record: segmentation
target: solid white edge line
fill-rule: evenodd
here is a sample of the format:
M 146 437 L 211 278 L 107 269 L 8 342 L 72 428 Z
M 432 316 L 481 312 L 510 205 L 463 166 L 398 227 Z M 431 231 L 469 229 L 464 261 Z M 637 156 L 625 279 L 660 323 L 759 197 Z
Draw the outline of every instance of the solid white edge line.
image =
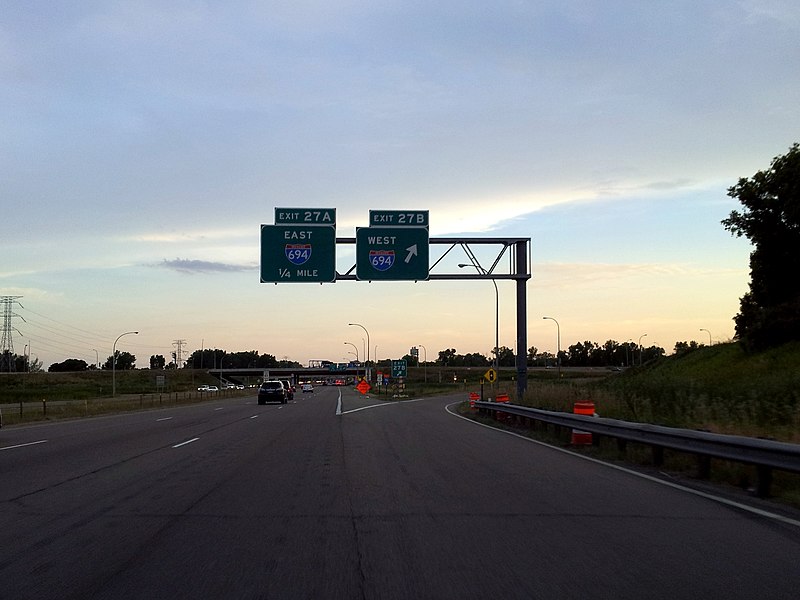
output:
M 199 440 L 200 439 L 196 437 L 178 444 L 177 444 L 171 447 L 174 448 L 178 448 L 194 442 Z
M 0 451 L 5 450 L 13 449 L 45 443 L 49 440 L 40 440 L 38 441 L 25 443 L 4 447 L 0 447 Z
M 386 402 L 379 404 L 370 405 L 342 412 L 341 414 L 349 414 L 360 411 L 379 407 L 390 406 L 396 406 L 401 404 L 418 402 L 420 401 L 427 400 L 430 398 L 419 398 L 417 399 L 405 400 L 393 402 Z
M 514 436 L 523 440 L 597 464 L 633 475 L 637 477 L 685 492 L 722 504 L 790 525 L 800 527 L 800 521 L 761 509 L 754 507 L 698 490 L 687 487 L 646 474 L 638 472 L 616 464 L 610 463 L 537 440 L 506 430 L 493 427 L 473 420 L 451 411 L 450 407 L 462 403 L 462 400 L 446 405 L 445 409 L 450 414 L 473 424 L 506 434 Z
M 339 416 L 342 414 L 342 393 L 340 388 L 338 391 L 338 400 L 337 404 L 336 415 Z

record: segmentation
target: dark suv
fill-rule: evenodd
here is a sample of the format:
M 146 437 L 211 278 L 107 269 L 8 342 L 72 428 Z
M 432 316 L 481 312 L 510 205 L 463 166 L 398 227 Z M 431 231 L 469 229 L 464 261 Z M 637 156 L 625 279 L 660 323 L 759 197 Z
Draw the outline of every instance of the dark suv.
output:
M 288 401 L 287 392 L 282 382 L 278 380 L 266 380 L 260 386 L 258 392 L 258 404 L 262 405 L 268 402 L 279 402 L 285 405 Z

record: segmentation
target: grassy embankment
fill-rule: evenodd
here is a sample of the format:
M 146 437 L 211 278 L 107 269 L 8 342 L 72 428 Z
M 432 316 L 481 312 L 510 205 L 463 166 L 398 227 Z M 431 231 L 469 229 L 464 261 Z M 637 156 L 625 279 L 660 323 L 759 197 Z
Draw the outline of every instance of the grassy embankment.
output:
M 4 425 L 33 421 L 90 416 L 107 413 L 202 401 L 209 399 L 209 395 L 197 393 L 197 387 L 202 384 L 218 385 L 218 381 L 203 371 L 181 370 L 160 371 L 144 370 L 116 371 L 116 396 L 112 398 L 112 373 L 108 371 L 90 371 L 66 373 L 0 373 L 0 405 L 6 405 L 2 410 L 2 421 Z M 228 397 L 235 394 L 244 394 L 253 390 L 237 391 L 227 390 L 218 394 Z M 157 376 L 164 376 L 164 387 L 158 387 Z
M 530 387 L 525 404 L 546 409 L 571 411 L 573 402 L 589 400 L 595 403 L 597 412 L 605 417 L 670 426 L 800 443 L 800 342 L 757 354 L 745 354 L 737 344 L 731 343 L 702 348 L 681 356 L 668 357 L 652 364 L 597 380 L 576 380 L 536 382 Z

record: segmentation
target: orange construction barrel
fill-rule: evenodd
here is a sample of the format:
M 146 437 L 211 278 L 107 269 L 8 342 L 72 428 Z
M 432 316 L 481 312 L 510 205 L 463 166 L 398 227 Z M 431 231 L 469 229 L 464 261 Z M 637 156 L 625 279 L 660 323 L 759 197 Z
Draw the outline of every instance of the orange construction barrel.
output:
M 509 403 L 509 398 L 508 394 L 502 393 L 504 394 L 498 393 L 495 398 L 495 403 Z M 505 421 L 509 419 L 510 415 L 504 412 L 499 411 L 495 411 L 495 419 L 499 421 Z
M 592 445 L 592 433 L 573 429 L 571 437 L 571 445 Z M 573 414 L 592 416 L 595 414 L 595 406 L 593 402 L 575 402 L 573 408 Z

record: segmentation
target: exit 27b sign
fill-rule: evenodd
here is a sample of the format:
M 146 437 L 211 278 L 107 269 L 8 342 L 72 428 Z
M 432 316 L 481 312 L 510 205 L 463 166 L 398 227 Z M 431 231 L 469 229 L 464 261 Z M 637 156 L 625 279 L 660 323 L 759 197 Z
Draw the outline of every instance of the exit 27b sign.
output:
M 429 276 L 429 235 L 427 227 L 367 227 L 356 229 L 356 275 L 358 280 L 409 280 L 414 281 L 427 280 Z

